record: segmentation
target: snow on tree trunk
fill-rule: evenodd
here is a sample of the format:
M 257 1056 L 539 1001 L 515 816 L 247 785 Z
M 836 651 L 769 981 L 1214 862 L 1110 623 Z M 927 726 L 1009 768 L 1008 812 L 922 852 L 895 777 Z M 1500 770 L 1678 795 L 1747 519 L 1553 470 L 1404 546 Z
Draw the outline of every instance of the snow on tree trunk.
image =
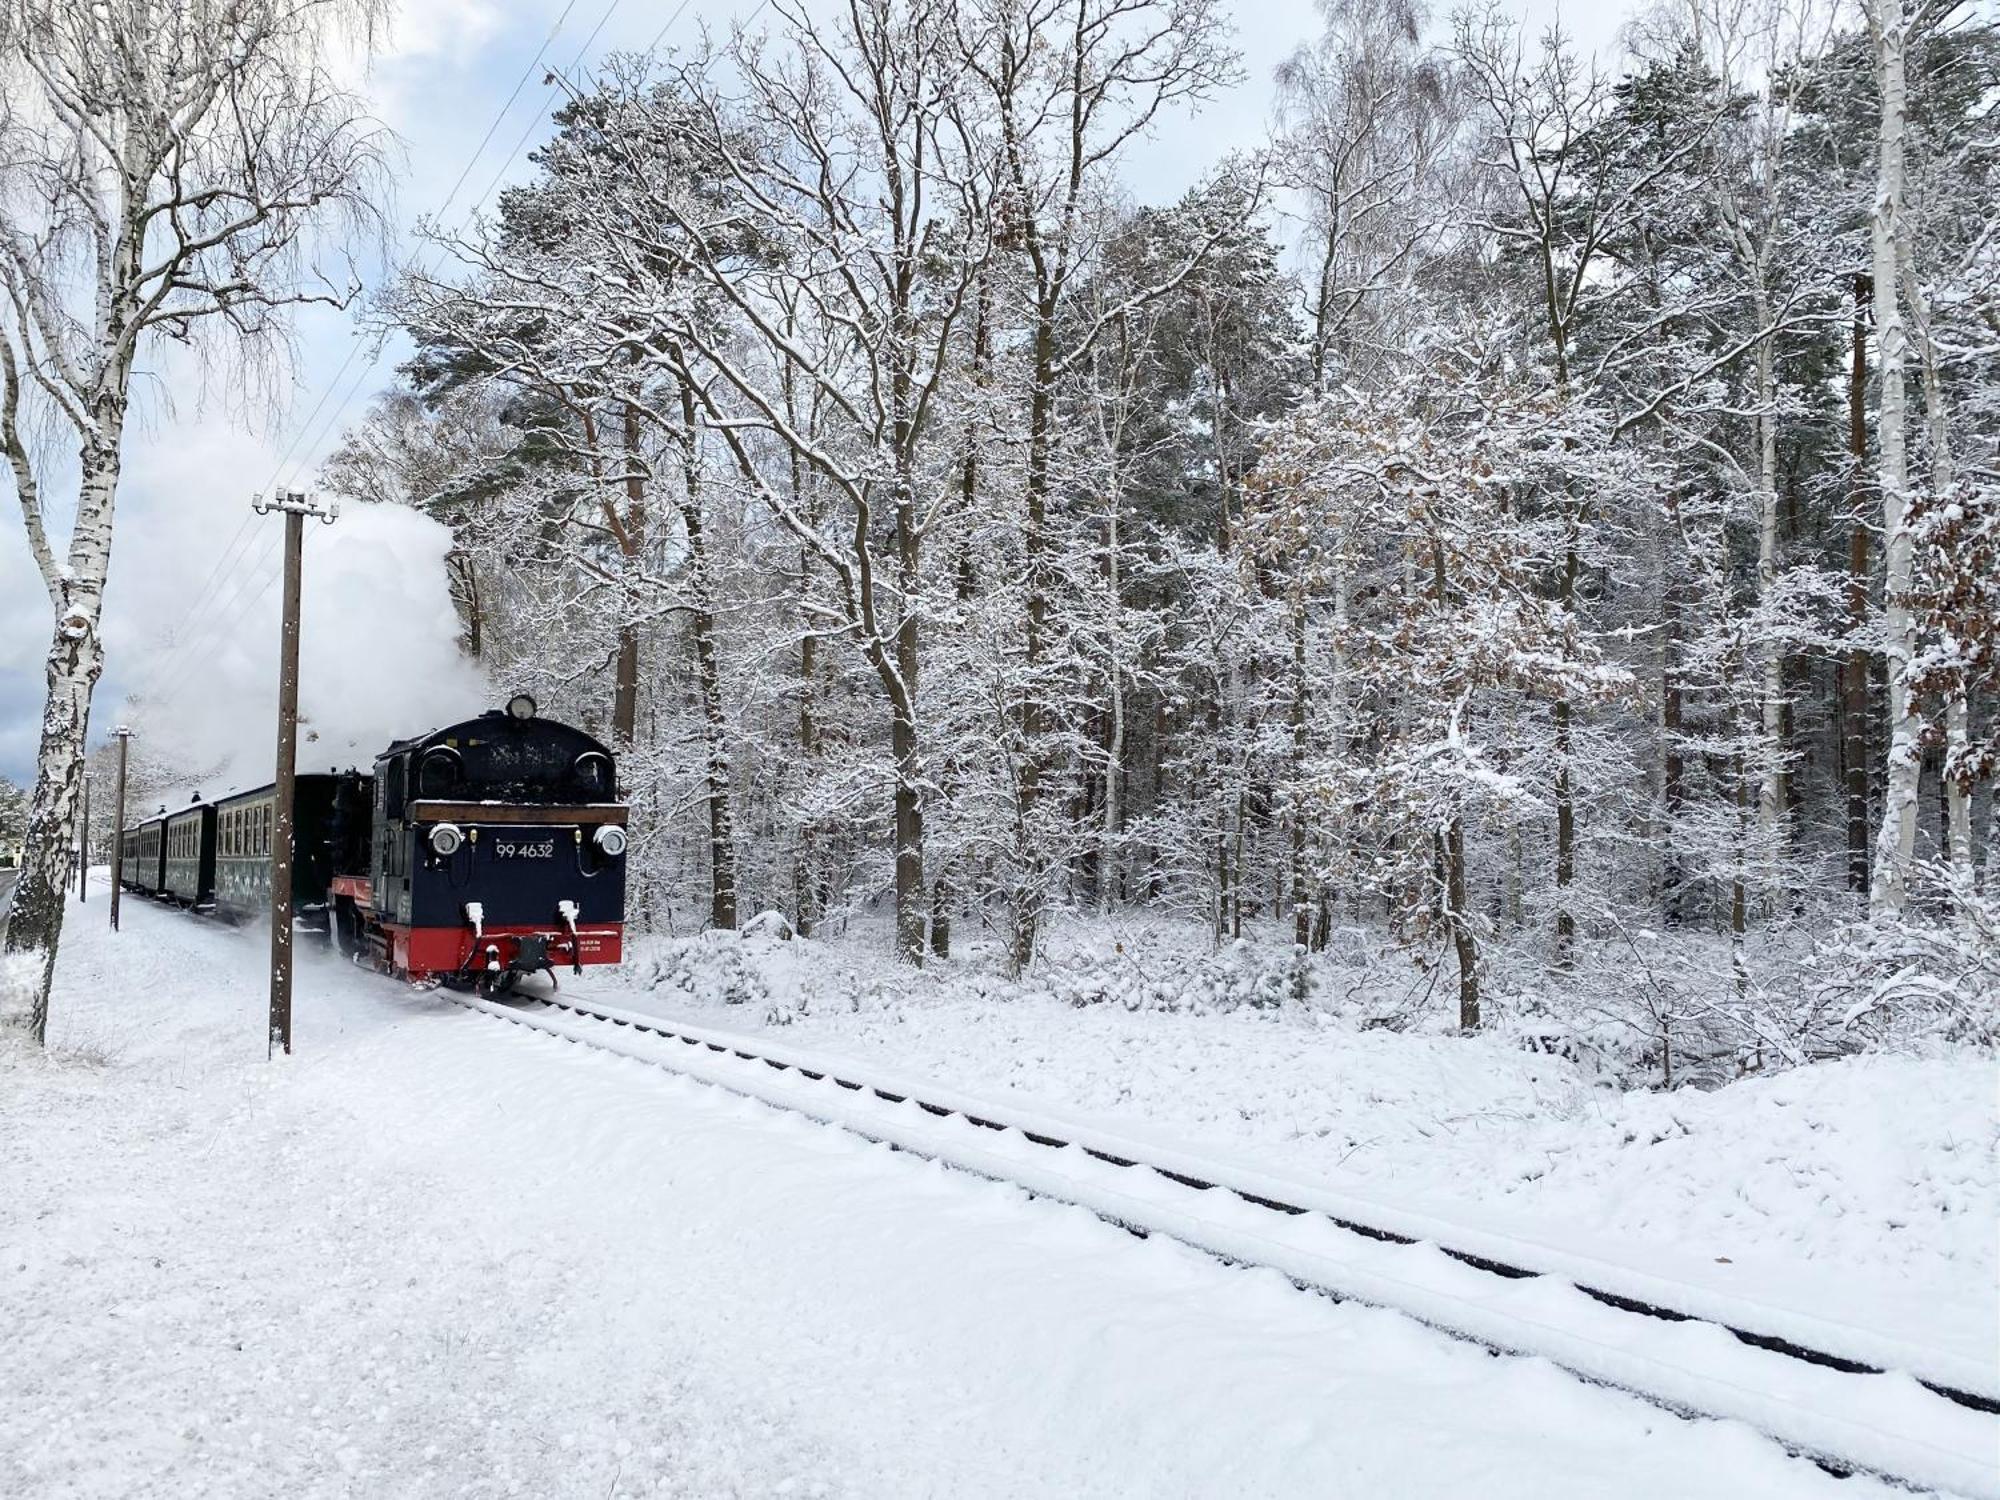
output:
M 1900 914 L 1907 903 L 1909 868 L 1915 852 L 1918 789 L 1921 766 L 1920 721 L 1907 684 L 1916 634 L 1908 597 L 1912 581 L 1912 541 L 1907 520 L 1907 339 L 1901 296 L 1902 219 L 1905 187 L 1906 69 L 1909 17 L 1906 0 L 1867 0 L 1880 98 L 1877 183 L 1872 219 L 1873 280 L 1879 345 L 1878 470 L 1886 563 L 1883 640 L 1888 672 L 1890 738 L 1884 804 L 1877 834 L 1870 907 L 1877 915 Z
M 683 498 L 681 509 L 695 607 L 690 612 L 698 684 L 702 706 L 711 881 L 711 926 L 727 931 L 737 927 L 736 856 L 728 731 L 715 635 L 712 582 L 702 507 L 695 406 L 692 395 L 683 387 L 681 395 L 685 431 L 682 436 Z
M 1869 772 L 1868 768 L 1870 652 L 1862 645 L 1850 647 L 1840 666 L 1839 700 L 1849 888 L 1859 896 L 1870 889 Z M 1858 637 L 1866 624 L 1869 610 L 1870 532 L 1863 517 L 1862 505 L 1867 442 L 1866 419 L 1866 309 L 1873 293 L 1869 278 L 1858 274 L 1854 277 L 1848 400 L 1848 452 L 1853 464 L 1854 518 L 1849 531 L 1846 624 L 1850 635 Z
M 1446 917 L 1459 971 L 1459 1026 L 1466 1031 L 1476 1031 L 1481 1025 L 1480 990 L 1476 942 L 1467 908 L 1465 840 L 1462 819 L 1453 817 L 1441 837 L 1441 850 L 1445 871 L 1445 893 Z
M 1104 802 L 1099 844 L 1098 903 L 1100 914 L 1109 914 L 1115 889 L 1122 827 L 1123 765 L 1126 733 L 1123 652 L 1122 589 L 1119 524 L 1120 497 L 1114 484 L 1107 516 L 1106 638 L 1108 643 L 1107 684 L 1111 722 L 1105 771 Z
M 104 665 L 98 627 L 112 534 L 112 515 L 120 466 L 118 447 L 123 421 L 115 415 L 101 428 L 100 450 L 85 456 L 78 515 L 68 554 L 68 577 L 46 660 L 46 698 L 37 758 L 37 776 L 24 832 L 22 856 L 6 924 L 4 951 L 27 960 L 7 976 L 26 993 L 3 996 L 8 1013 L 25 1010 L 24 1023 L 38 1046 L 46 1041 L 49 996 L 62 929 L 82 788 L 91 697 Z
M 1970 716 L 1964 647 L 1950 623 L 1932 620 L 1933 629 L 1941 626 L 1938 654 L 1943 658 L 1945 747 L 1941 775 L 1945 803 L 1944 830 L 1950 864 L 1959 889 L 1969 889 L 1973 870 L 1970 782 L 1960 771 L 1970 754 Z M 1915 268 L 1914 247 L 1906 241 L 1900 247 L 1903 278 L 1920 369 L 1931 463 L 1930 504 L 1935 512 L 1952 504 L 1955 479 L 1949 414 L 1932 327 L 1932 306 Z
M 33 961 L 13 967 L 26 990 L 28 1027 L 43 1039 L 86 748 L 90 700 L 103 665 L 99 630 L 133 370 L 155 329 L 187 345 L 204 326 L 218 330 L 225 355 L 283 336 L 282 308 L 305 301 L 341 305 L 355 292 L 330 283 L 305 249 L 334 250 L 338 218 L 367 223 L 381 157 L 356 100 L 337 84 L 327 61 L 338 44 L 366 40 L 374 10 L 319 0 L 236 0 L 226 7 L 142 5 L 119 0 L 84 6 L 17 0 L 0 26 L 0 203 L 0 428 L 0 448 L 55 615 L 37 779 L 5 948 Z M 47 536 L 43 489 L 22 424 L 39 418 L 76 438 L 81 479 L 65 558 L 59 562 Z M 355 22 L 359 37 L 332 35 Z
M 1758 574 L 1760 599 L 1768 608 L 1778 581 L 1777 553 L 1779 510 L 1777 483 L 1777 421 L 1773 339 L 1768 336 L 1759 340 L 1756 357 L 1758 454 L 1757 484 L 1759 533 Z M 1758 799 L 1759 852 L 1767 859 L 1775 854 L 1785 801 L 1784 725 L 1783 644 L 1774 634 L 1760 645 L 1761 713 L 1763 740 Z M 1758 328 L 1771 327 L 1769 297 L 1760 280 L 1753 295 Z M 1768 880 L 1762 882 L 1767 898 L 1774 894 Z

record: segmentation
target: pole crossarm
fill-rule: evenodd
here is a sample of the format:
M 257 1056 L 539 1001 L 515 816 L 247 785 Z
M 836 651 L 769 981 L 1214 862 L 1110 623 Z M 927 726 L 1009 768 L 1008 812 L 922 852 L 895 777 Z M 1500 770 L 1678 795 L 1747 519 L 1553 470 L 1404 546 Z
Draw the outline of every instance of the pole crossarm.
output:
M 253 497 L 252 508 L 257 515 L 277 513 L 292 514 L 315 518 L 330 526 L 339 517 L 339 504 L 333 501 L 323 508 L 313 499 L 302 491 L 277 491 L 268 501 L 261 494 Z

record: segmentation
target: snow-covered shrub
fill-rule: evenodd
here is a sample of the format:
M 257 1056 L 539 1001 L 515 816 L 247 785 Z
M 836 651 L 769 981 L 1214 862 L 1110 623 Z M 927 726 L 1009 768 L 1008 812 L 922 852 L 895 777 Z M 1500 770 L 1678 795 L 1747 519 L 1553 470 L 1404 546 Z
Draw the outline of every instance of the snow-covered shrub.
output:
M 1109 954 L 1077 955 L 1047 965 L 1041 981 L 1052 996 L 1073 1007 L 1112 1004 L 1133 1012 L 1148 1011 L 1203 1014 L 1244 1009 L 1277 1009 L 1294 996 L 1300 974 L 1290 949 L 1258 946 L 1240 938 L 1211 953 L 1148 947 L 1130 952 L 1122 941 Z
M 647 989 L 679 989 L 694 999 L 731 1005 L 769 1006 L 771 995 L 757 954 L 745 953 L 749 946 L 736 932 L 712 930 L 685 938 L 663 940 L 652 946 L 638 967 L 639 982 Z
M 1940 912 L 1857 925 L 1826 941 L 1816 956 L 1808 992 L 1813 1033 L 1843 1050 L 1871 1047 L 1903 1048 L 1938 1041 L 1990 1049 L 2000 1045 L 2000 892 L 1961 888 Z

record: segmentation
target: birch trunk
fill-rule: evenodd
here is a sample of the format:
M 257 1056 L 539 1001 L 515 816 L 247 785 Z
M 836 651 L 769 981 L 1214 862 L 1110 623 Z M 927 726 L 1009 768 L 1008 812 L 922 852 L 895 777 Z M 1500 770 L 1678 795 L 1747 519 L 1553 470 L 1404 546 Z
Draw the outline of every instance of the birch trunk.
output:
M 1966 692 L 1962 686 L 1953 691 L 1945 707 L 1946 744 L 1943 765 L 1950 864 L 1954 875 L 1964 888 L 1970 888 L 1974 867 L 1970 785 L 1954 770 L 1970 752 L 1970 711 Z
M 1879 347 L 1878 467 L 1886 561 L 1883 631 L 1888 683 L 1890 736 L 1884 804 L 1877 834 L 1870 905 L 1876 915 L 1899 915 L 1907 904 L 1909 868 L 1915 852 L 1918 788 L 1921 765 L 1920 724 L 1907 686 L 1916 635 L 1908 598 L 1912 580 L 1912 542 L 1907 519 L 1907 335 L 1903 318 L 1900 267 L 1905 176 L 1907 7 L 1904 0 L 1868 0 L 1868 17 L 1873 35 L 1880 100 L 1877 189 L 1872 219 L 1873 279 Z
M 26 1026 L 37 1046 L 46 1042 L 49 993 L 65 914 L 65 902 L 82 792 L 91 697 L 104 665 L 99 627 L 110 550 L 113 512 L 121 466 L 124 375 L 118 375 L 118 397 L 100 404 L 96 442 L 83 453 L 78 512 L 67 555 L 67 576 L 50 590 L 57 613 L 45 666 L 47 696 L 38 748 L 37 774 L 24 830 L 21 862 L 6 920 L 4 952 L 26 960 L 16 980 L 27 993 Z
M 1933 507 L 1949 504 L 1955 481 L 1948 408 L 1931 331 L 1930 306 L 1914 266 L 1913 247 L 1905 242 L 1901 247 L 1903 273 L 1921 374 L 1931 466 L 1930 488 Z M 1961 665 L 1947 689 L 1944 710 L 1946 742 L 1940 768 L 1944 797 L 1944 820 L 1949 862 L 1958 887 L 1969 890 L 1973 867 L 1970 783 L 1954 772 L 1970 753 L 1970 719 L 1968 691 Z M 1957 658 L 1962 647 L 1948 636 L 1940 645 Z

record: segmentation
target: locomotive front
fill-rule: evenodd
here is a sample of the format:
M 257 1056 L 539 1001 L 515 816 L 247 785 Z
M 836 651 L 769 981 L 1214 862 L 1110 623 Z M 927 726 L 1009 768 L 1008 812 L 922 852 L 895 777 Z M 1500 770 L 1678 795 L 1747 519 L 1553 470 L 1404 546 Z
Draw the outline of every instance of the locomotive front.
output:
M 618 799 L 613 757 L 604 745 L 578 729 L 540 717 L 533 700 L 521 694 L 506 708 L 390 746 L 376 762 L 372 849 L 365 895 L 380 963 L 413 980 L 439 980 L 503 992 L 525 974 L 618 962 L 622 953 L 627 808 Z

